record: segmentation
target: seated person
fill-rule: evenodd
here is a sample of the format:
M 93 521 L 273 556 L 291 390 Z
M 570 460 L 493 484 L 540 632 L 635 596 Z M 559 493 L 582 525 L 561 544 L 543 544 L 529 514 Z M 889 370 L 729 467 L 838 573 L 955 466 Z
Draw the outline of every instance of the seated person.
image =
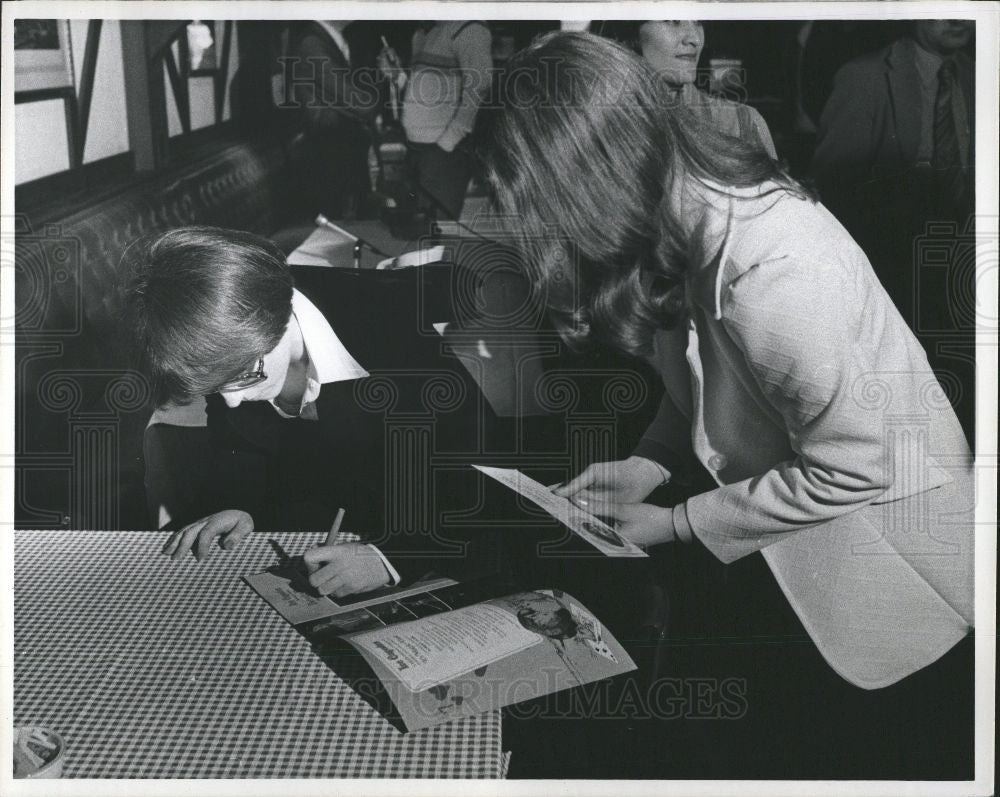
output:
M 345 529 L 391 529 L 378 543 L 326 546 L 306 559 L 313 565 L 327 564 L 312 576 L 316 587 L 336 595 L 365 591 L 415 578 L 440 564 L 462 564 L 461 547 L 433 537 L 434 512 L 446 503 L 467 506 L 454 480 L 435 494 L 434 456 L 461 453 L 469 462 L 491 420 L 489 407 L 458 360 L 445 352 L 431 324 L 444 309 L 429 310 L 423 297 L 442 293 L 428 284 L 451 269 L 375 272 L 287 266 L 283 254 L 270 242 L 245 232 L 190 226 L 140 240 L 130 247 L 123 293 L 124 333 L 152 382 L 156 404 L 183 403 L 206 396 L 209 438 L 207 477 L 190 516 L 182 519 L 163 551 L 177 559 L 190 549 L 199 560 L 209 555 L 217 536 L 225 549 L 236 547 L 253 529 L 327 530 L 339 506 L 349 509 Z
M 613 23 L 602 27 L 608 37 L 616 39 L 640 53 L 667 85 L 669 98 L 687 109 L 704 124 L 764 149 L 773 160 L 778 156 L 768 125 L 758 111 L 751 106 L 703 91 L 696 86 L 697 68 L 705 41 L 703 25 L 699 20 L 645 20 L 647 21 Z

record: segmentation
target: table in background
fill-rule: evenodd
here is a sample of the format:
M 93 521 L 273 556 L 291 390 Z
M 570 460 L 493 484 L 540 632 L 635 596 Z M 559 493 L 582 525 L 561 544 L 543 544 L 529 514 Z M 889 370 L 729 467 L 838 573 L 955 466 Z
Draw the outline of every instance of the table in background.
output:
M 41 724 L 58 732 L 68 745 L 64 777 L 109 778 L 417 777 L 496 778 L 505 776 L 499 711 L 402 735 L 311 652 L 310 645 L 240 579 L 278 560 L 268 540 L 275 539 L 292 556 L 321 541 L 322 534 L 251 535 L 236 552 L 216 550 L 208 561 L 199 563 L 191 555 L 176 563 L 159 554 L 167 532 L 17 531 L 15 535 L 14 724 Z

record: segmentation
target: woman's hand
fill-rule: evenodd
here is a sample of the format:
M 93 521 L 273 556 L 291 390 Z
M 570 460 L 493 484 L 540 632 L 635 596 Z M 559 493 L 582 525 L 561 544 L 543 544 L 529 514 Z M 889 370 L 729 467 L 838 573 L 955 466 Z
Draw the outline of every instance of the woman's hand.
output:
M 593 514 L 614 522 L 616 532 L 633 543 L 643 547 L 675 541 L 677 537 L 673 521 L 672 508 L 666 508 L 644 503 L 620 503 L 574 498 L 573 503 Z
M 314 547 L 305 552 L 303 559 L 310 572 L 309 582 L 320 594 L 338 597 L 369 591 L 385 586 L 390 583 L 390 575 L 381 557 L 369 545 L 360 543 L 341 543 Z
M 228 551 L 236 547 L 254 530 L 254 524 L 250 515 L 240 510 L 225 510 L 213 514 L 188 525 L 173 534 L 163 547 L 162 552 L 175 560 L 180 559 L 187 550 L 193 550 L 196 559 L 200 561 L 210 557 L 214 548 L 212 542 L 216 536 L 224 536 L 222 547 Z
M 666 482 L 659 466 L 650 460 L 640 456 L 632 456 L 625 460 L 594 463 L 568 482 L 553 489 L 554 494 L 571 499 L 596 500 L 618 503 L 637 503 L 642 501 L 657 487 Z

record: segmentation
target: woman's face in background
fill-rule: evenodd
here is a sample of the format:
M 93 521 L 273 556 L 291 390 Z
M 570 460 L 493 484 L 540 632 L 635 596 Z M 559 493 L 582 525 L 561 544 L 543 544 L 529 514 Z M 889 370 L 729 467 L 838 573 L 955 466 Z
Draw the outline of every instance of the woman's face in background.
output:
M 697 66 L 704 43 L 704 35 L 702 22 L 693 20 L 675 20 L 671 21 L 649 21 L 642 24 L 639 31 L 639 43 L 643 57 L 672 85 L 681 86 L 695 83 Z

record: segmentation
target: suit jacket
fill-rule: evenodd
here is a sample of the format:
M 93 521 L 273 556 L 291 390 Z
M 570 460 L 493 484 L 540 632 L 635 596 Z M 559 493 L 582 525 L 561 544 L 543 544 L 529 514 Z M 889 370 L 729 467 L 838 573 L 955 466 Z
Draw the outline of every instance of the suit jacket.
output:
M 311 215 L 320 211 L 333 218 L 340 217 L 362 205 L 370 191 L 368 155 L 372 139 L 370 126 L 384 105 L 383 83 L 374 68 L 362 60 L 372 48 L 362 46 L 366 37 L 356 35 L 370 30 L 359 28 L 362 23 L 353 23 L 343 34 L 350 47 L 352 63 L 348 63 L 340 49 L 325 29 L 316 22 L 301 24 L 293 34 L 290 49 L 294 59 L 286 70 L 286 96 L 292 96 L 305 131 L 303 157 L 297 167 L 296 183 L 300 188 L 300 200 Z
M 935 660 L 965 635 L 973 621 L 973 461 L 961 428 L 921 349 L 875 277 L 865 255 L 824 207 L 781 191 L 764 197 L 755 189 L 734 189 L 737 200 L 694 188 L 682 203 L 682 214 L 703 220 L 695 231 L 684 323 L 656 338 L 656 358 L 667 392 L 659 413 L 636 452 L 681 473 L 704 465 L 719 487 L 692 497 L 674 511 L 675 521 L 725 563 L 761 550 L 779 585 L 827 661 L 842 677 L 863 688 L 887 686 Z
M 824 199 L 854 233 L 866 222 L 871 223 L 873 209 L 883 211 L 895 202 L 913 201 L 924 186 L 912 180 L 921 133 L 922 90 L 915 59 L 916 44 L 908 37 L 897 40 L 887 47 L 849 62 L 840 69 L 835 78 L 833 91 L 822 114 L 817 145 L 811 169 Z M 974 64 L 961 52 L 955 56 L 958 81 L 964 95 L 970 130 L 974 130 Z M 882 213 L 876 213 L 880 224 L 886 223 Z M 970 154 L 974 151 L 974 142 L 970 142 Z
M 308 128 L 313 131 L 328 131 L 336 129 L 349 129 L 372 122 L 384 103 L 381 81 L 371 64 L 367 63 L 370 47 L 362 47 L 366 42 L 357 40 L 352 26 L 343 34 L 351 49 L 352 63 L 348 63 L 342 51 L 323 27 L 315 22 L 302 24 L 294 33 L 290 49 L 296 60 L 291 71 L 285 75 L 290 81 L 291 95 L 305 112 Z
M 323 314 L 350 353 L 371 375 L 364 379 L 324 384 L 316 403 L 319 420 L 284 419 L 266 402 L 247 402 L 230 409 L 218 394 L 208 397 L 207 408 L 213 463 L 198 514 L 234 507 L 250 512 L 258 529 L 326 530 L 340 505 L 348 509 L 345 530 L 356 531 L 379 547 L 406 580 L 431 569 L 448 570 L 450 564 L 462 568 L 466 556 L 465 541 L 444 539 L 439 532 L 443 512 L 468 508 L 476 483 L 469 468 L 459 468 L 481 452 L 481 439 L 491 427 L 492 414 L 476 385 L 430 324 L 449 320 L 450 267 L 433 267 L 397 272 L 292 267 L 296 286 Z

